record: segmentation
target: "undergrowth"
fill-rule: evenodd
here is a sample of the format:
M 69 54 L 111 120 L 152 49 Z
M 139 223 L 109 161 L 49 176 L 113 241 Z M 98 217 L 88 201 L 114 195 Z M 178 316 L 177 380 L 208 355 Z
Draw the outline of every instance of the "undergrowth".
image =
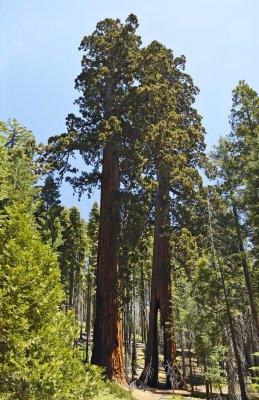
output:
M 94 396 L 93 400 L 117 400 L 121 399 L 130 400 L 134 400 L 134 398 L 130 392 L 124 389 L 118 385 L 114 383 L 107 380 L 106 380 L 102 382 L 102 383 L 99 387 L 98 394 Z

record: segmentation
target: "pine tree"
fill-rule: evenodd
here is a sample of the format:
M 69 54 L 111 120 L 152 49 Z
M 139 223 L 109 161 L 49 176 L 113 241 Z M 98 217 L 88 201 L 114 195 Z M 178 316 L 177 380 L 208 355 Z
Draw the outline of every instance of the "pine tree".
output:
M 259 99 L 257 93 L 253 90 L 242 80 L 233 92 L 233 103 L 230 118 L 232 133 L 226 138 L 221 138 L 218 145 L 212 155 L 212 157 L 218 169 L 218 174 L 222 184 L 222 193 L 229 206 L 232 210 L 236 233 L 239 253 L 244 273 L 247 291 L 249 298 L 251 310 L 258 337 L 259 325 L 258 307 L 255 297 L 250 265 L 249 265 L 245 242 L 248 237 L 247 231 L 241 223 L 241 219 L 245 218 L 246 224 L 253 225 L 252 239 L 256 245 L 256 233 L 257 229 L 256 214 L 251 210 L 256 210 L 257 206 L 257 188 L 256 184 L 257 180 L 256 176 L 257 166 L 253 155 L 257 145 L 259 130 Z M 248 218 L 250 214 L 253 218 Z
M 53 172 L 51 172 L 46 176 L 44 184 L 41 189 L 38 198 L 37 207 L 35 211 L 35 214 L 37 221 L 42 237 L 45 242 L 50 242 L 53 248 L 57 248 L 61 244 L 62 238 L 62 231 L 61 222 L 62 214 L 64 210 L 64 206 L 61 206 L 59 186 L 56 180 L 55 180 Z
M 7 151 L 8 165 L 6 173 L 6 181 L 8 188 L 8 192 L 6 195 L 6 202 L 8 198 L 13 201 L 16 199 L 33 198 L 37 193 L 37 189 L 35 185 L 38 179 L 37 172 L 38 174 L 38 166 L 34 159 L 37 148 L 35 139 L 32 132 L 23 127 L 14 119 L 13 121 L 9 121 L 6 123 L 1 123 L 0 127 L 1 131 L 2 143 L 6 147 Z
M 57 250 L 59 255 L 58 259 L 60 264 L 62 282 L 65 288 L 67 300 L 66 301 L 67 307 L 75 310 L 78 319 L 82 319 L 79 314 L 82 313 L 83 292 L 84 290 L 87 259 L 89 251 L 89 242 L 87 234 L 87 225 L 84 219 L 82 219 L 79 210 L 74 206 L 69 209 L 64 209 L 61 216 L 62 236 L 62 241 Z

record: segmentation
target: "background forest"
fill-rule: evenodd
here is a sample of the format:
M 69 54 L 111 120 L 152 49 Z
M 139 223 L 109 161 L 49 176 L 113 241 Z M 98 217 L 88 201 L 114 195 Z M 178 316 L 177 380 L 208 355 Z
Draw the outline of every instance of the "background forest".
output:
M 75 102 L 80 112 L 69 114 L 66 119 L 67 131 L 49 138 L 47 145 L 37 144 L 34 135 L 15 119 L 1 122 L 0 137 L 0 399 L 102 399 L 131 398 L 131 393 L 110 382 L 104 376 L 124 385 L 133 381 L 135 386 L 159 386 L 161 368 L 165 369 L 165 385 L 170 389 L 187 388 L 194 397 L 202 386 L 207 400 L 217 396 L 246 400 L 257 393 L 259 320 L 258 311 L 259 278 L 258 273 L 259 222 L 258 204 L 259 96 L 245 81 L 240 81 L 232 93 L 229 134 L 221 138 L 210 154 L 205 153 L 205 130 L 194 104 L 198 91 L 190 75 L 185 72 L 185 57 L 175 57 L 172 51 L 156 40 L 144 46 L 137 33 L 138 23 L 136 16 L 131 14 L 123 24 L 120 20 L 106 19 L 98 23 L 94 32 L 81 41 L 82 69 L 75 82 L 79 95 Z M 85 192 L 90 196 L 95 187 L 101 188 L 101 204 L 95 203 L 86 222 L 76 207 L 67 208 L 61 203 L 60 186 L 65 179 L 80 196 Z M 84 163 L 83 172 L 79 171 L 74 161 L 80 156 Z M 139 360 L 144 349 L 146 360 Z

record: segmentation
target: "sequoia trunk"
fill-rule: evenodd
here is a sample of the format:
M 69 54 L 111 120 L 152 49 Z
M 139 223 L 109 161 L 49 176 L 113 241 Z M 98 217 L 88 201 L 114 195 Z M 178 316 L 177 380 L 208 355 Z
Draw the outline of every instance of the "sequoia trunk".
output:
M 119 160 L 117 147 L 116 143 L 111 141 L 104 147 L 103 158 L 101 196 L 100 223 L 97 268 L 96 313 L 93 344 L 92 363 L 105 367 L 107 376 L 122 383 L 125 383 L 125 373 L 123 356 L 122 333 L 122 324 L 119 301 L 119 294 L 118 247 L 119 211 L 116 203 L 118 198 L 119 184 Z
M 173 337 L 174 333 L 173 326 L 173 321 L 171 309 L 171 276 L 169 254 L 169 238 L 168 234 L 169 224 L 169 181 L 167 175 L 164 171 L 158 171 L 157 176 L 158 185 L 157 189 L 156 198 L 155 224 L 154 235 L 153 261 L 152 274 L 151 298 L 149 324 L 146 355 L 146 367 L 151 366 L 153 370 L 152 376 L 150 375 L 147 383 L 152 386 L 158 386 L 158 350 L 157 323 L 158 311 L 160 308 L 161 320 L 164 329 L 164 361 L 171 366 L 175 363 L 176 355 L 176 351 Z M 141 379 L 145 380 L 144 369 Z M 167 382 L 169 385 L 169 376 Z

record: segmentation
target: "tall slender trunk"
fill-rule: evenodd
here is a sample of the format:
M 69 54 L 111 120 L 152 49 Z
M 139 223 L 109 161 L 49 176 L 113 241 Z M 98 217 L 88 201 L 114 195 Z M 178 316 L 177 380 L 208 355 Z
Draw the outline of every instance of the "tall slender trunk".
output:
M 137 358 L 136 339 L 136 285 L 135 268 L 133 268 L 133 280 L 132 299 L 132 341 L 131 339 L 132 345 L 131 349 L 132 353 L 131 356 L 132 376 L 133 380 L 136 374 L 137 364 Z
M 68 301 L 68 305 L 70 309 L 73 308 L 74 304 L 74 283 L 75 277 L 74 264 L 72 264 L 71 266 L 70 264 L 69 277 L 69 286 Z
M 96 313 L 93 344 L 92 363 L 105 367 L 107 376 L 111 379 L 124 383 L 126 380 L 123 356 L 122 333 L 122 324 L 119 300 L 119 291 L 118 282 L 119 278 L 118 263 L 118 241 L 119 211 L 116 202 L 119 189 L 119 158 L 116 144 L 110 141 L 106 144 L 103 154 L 103 163 L 101 193 L 100 224 L 97 268 Z
M 187 376 L 186 375 L 186 368 L 185 351 L 185 336 L 183 331 L 181 329 L 180 334 L 180 341 L 181 351 L 182 361 L 182 365 L 183 377 Z
M 248 265 L 246 256 L 241 229 L 239 219 L 237 208 L 235 205 L 232 206 L 235 223 L 236 232 L 238 239 L 239 249 L 241 256 L 242 263 L 246 286 L 252 314 L 254 322 L 257 332 L 257 340 L 259 337 L 259 318 L 257 306 L 254 296 L 252 283 Z
M 217 253 L 214 243 L 214 236 L 212 228 L 211 213 L 209 198 L 207 198 L 209 226 L 209 233 L 211 245 L 212 258 L 215 270 L 219 269 L 220 276 L 223 290 L 226 309 L 229 324 L 231 339 L 233 347 L 233 350 L 237 367 L 237 370 L 241 395 L 242 400 L 247 400 L 247 396 L 241 360 L 238 349 L 237 343 L 234 323 L 230 307 L 228 294 L 226 288 L 224 274 L 219 255 Z M 218 269 L 217 267 L 218 264 Z
M 223 271 L 220 260 L 218 258 L 218 263 L 220 271 L 221 278 L 223 289 L 225 300 L 227 314 L 229 322 L 231 338 L 232 339 L 233 349 L 236 361 L 239 383 L 241 395 L 242 400 L 247 400 L 248 398 L 246 393 L 246 389 L 243 372 L 241 360 L 238 349 L 234 323 L 230 308 L 228 296 L 225 284 L 225 281 Z
M 234 358 L 235 358 L 233 352 L 232 343 L 229 343 L 230 346 L 228 350 L 228 355 L 226 363 L 227 378 L 228 384 L 228 396 L 230 400 L 238 400 L 237 397 L 236 388 L 237 384 L 236 379 L 236 370 Z
M 210 383 L 208 379 L 205 380 L 206 396 L 206 400 L 210 400 L 211 399 L 210 390 Z M 204 363 L 204 371 L 206 374 L 207 370 L 207 360 L 205 360 Z
M 92 272 L 88 271 L 87 284 L 86 307 L 86 361 L 88 364 L 89 360 L 89 350 L 90 340 L 91 322 L 91 310 L 92 290 L 92 284 L 91 273 Z
M 132 348 L 132 356 L 131 360 L 132 372 L 132 379 L 135 379 L 137 372 L 137 354 L 136 339 L 136 335 L 135 328 L 133 333 Z
M 125 303 L 123 315 L 123 332 L 124 354 L 124 361 L 127 374 L 128 375 L 130 370 L 129 363 L 130 365 L 131 353 L 131 349 L 130 345 L 131 341 L 131 336 L 132 314 L 132 303 L 131 299 L 129 302 L 129 291 L 127 286 L 125 289 L 125 297 L 124 301 Z
M 140 300 L 141 300 L 140 304 L 141 324 L 141 328 L 142 344 L 143 342 L 146 346 L 147 333 L 147 329 L 146 310 L 145 289 L 144 274 L 144 268 L 143 263 L 141 263 L 140 270 Z
M 188 335 L 189 336 L 188 349 L 189 368 L 189 374 L 191 386 L 191 395 L 195 394 L 194 393 L 194 381 L 193 377 L 194 377 L 193 373 L 192 358 L 192 335 L 190 331 Z
M 159 170 L 157 174 L 158 185 L 156 195 L 155 227 L 154 232 L 153 262 L 152 271 L 151 296 L 149 324 L 147 339 L 146 360 L 145 362 L 146 366 L 151 365 L 153 369 L 153 375 L 148 379 L 148 384 L 154 386 L 158 386 L 158 330 L 157 324 L 158 310 L 160 309 L 162 323 L 164 330 L 164 360 L 171 366 L 175 363 L 176 355 L 175 345 L 173 335 L 174 337 L 173 321 L 171 309 L 172 298 L 171 295 L 171 276 L 169 254 L 169 239 L 168 235 L 169 221 L 169 182 L 166 172 Z M 167 377 L 167 384 L 170 385 L 169 377 Z M 142 373 L 141 379 L 145 378 Z

